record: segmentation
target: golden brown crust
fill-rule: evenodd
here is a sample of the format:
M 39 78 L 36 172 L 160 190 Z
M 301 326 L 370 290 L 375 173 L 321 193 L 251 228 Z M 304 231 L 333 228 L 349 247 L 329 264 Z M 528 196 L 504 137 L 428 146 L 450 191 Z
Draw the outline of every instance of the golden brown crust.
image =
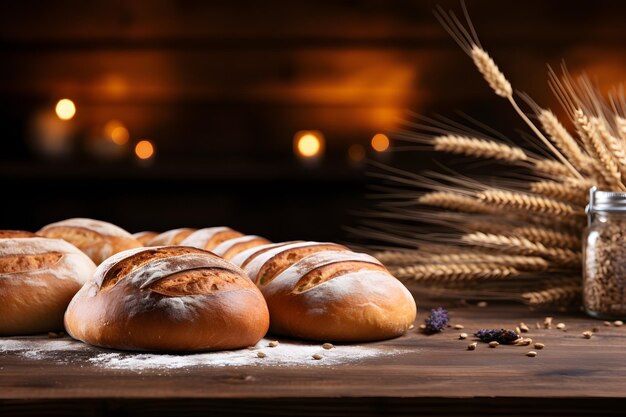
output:
M 148 242 L 154 238 L 159 234 L 158 232 L 148 231 L 144 231 L 142 232 L 138 232 L 133 234 L 133 237 L 143 245 L 146 246 L 150 246 L 146 244 Z
M 255 238 L 242 242 L 233 245 L 222 254 L 218 254 L 224 258 L 224 259 L 229 260 L 238 254 L 248 249 L 272 243 L 270 241 L 264 238 L 256 236 Z
M 268 245 L 262 246 L 257 250 L 245 259 L 239 266 L 243 269 L 251 262 L 257 257 L 262 255 L 267 252 L 275 248 L 285 246 L 293 243 L 297 243 L 302 241 L 291 241 L 289 242 L 275 243 Z
M 28 231 L 18 230 L 0 230 L 0 239 L 9 238 L 20 238 L 37 237 L 38 235 L 34 233 Z
M 151 291 L 170 297 L 176 297 L 214 293 L 220 291 L 226 291 L 237 290 L 243 287 L 245 283 L 246 277 L 228 270 L 217 268 L 201 268 L 171 275 L 147 287 Z
M 238 261 L 260 288 L 268 304 L 271 318 L 270 331 L 275 334 L 306 339 L 350 342 L 379 340 L 402 335 L 414 321 L 416 313 L 415 302 L 406 288 L 390 274 L 380 262 L 368 255 L 351 252 L 346 247 L 330 243 L 306 242 L 293 242 L 288 244 L 267 246 L 254 253 L 244 254 L 248 259 Z
M 64 221 L 51 224 L 44 227 L 38 233 L 39 235 L 51 238 L 63 239 L 77 247 L 90 257 L 97 265 L 112 255 L 122 251 L 143 246 L 131 234 L 109 223 L 91 219 L 69 219 Z
M 10 284 L 6 283 L 0 284 L 0 336 L 11 336 L 36 334 L 62 330 L 64 313 L 72 298 L 82 285 L 72 280 L 60 280 L 52 274 L 41 273 L 36 276 L 37 285 L 33 285 L 33 280 L 14 280 Z
M 63 329 L 63 314 L 72 297 L 88 279 L 91 279 L 96 266 L 85 254 L 69 243 L 61 240 L 29 236 L 25 237 L 19 234 L 11 234 L 14 238 L 0 238 L 0 335 L 12 335 L 33 334 Z
M 240 237 L 245 235 L 240 232 L 233 230 L 226 230 L 215 234 L 213 238 L 206 244 L 205 249 L 210 251 L 225 241 L 235 238 Z
M 25 254 L 5 256 L 0 256 L 0 274 L 27 272 L 49 268 L 58 263 L 64 255 L 57 252 L 48 252 L 50 253 L 35 254 L 29 255 Z
M 292 291 L 295 294 L 302 293 L 328 281 L 334 278 L 339 277 L 351 272 L 357 272 L 370 270 L 381 271 L 386 271 L 386 268 L 382 265 L 369 262 L 359 261 L 345 261 L 329 264 L 318 267 L 303 275 L 295 285 Z
M 331 250 L 336 251 L 350 251 L 347 247 L 341 245 L 330 243 L 321 243 L 318 244 L 294 248 L 283 251 L 275 255 L 262 265 L 257 274 L 255 274 L 254 280 L 259 287 L 266 285 L 277 275 L 296 262 L 314 253 Z
M 158 351 L 190 351 L 232 349 L 253 345 L 265 335 L 269 326 L 269 315 L 266 304 L 260 292 L 239 268 L 209 252 L 189 247 L 174 247 L 142 248 L 115 255 L 100 266 L 94 275 L 94 280 L 86 284 L 75 297 L 66 312 L 65 321 L 67 330 L 75 338 L 94 345 L 120 349 Z
M 172 246 L 173 247 L 162 247 L 156 248 L 150 247 L 146 249 L 125 257 L 116 263 L 102 275 L 102 280 L 100 283 L 101 288 L 105 289 L 114 285 L 132 271 L 137 269 L 145 265 L 150 262 L 153 262 L 159 259 L 192 253 L 203 253 L 203 251 L 192 248 Z
M 270 330 L 273 334 L 312 340 L 327 341 L 350 342 L 383 340 L 400 336 L 406 332 L 415 319 L 416 313 L 416 305 L 411 295 L 401 283 L 390 275 L 375 271 L 382 276 L 375 279 L 357 273 L 352 282 L 350 291 L 346 293 L 321 285 L 302 293 L 287 292 L 267 293 L 266 298 L 272 319 Z M 378 285 L 377 291 L 372 291 L 369 285 Z
M 145 246 L 171 246 L 179 244 L 191 234 L 196 231 L 196 229 L 190 228 L 180 228 L 178 229 L 174 229 L 158 234 L 144 243 Z

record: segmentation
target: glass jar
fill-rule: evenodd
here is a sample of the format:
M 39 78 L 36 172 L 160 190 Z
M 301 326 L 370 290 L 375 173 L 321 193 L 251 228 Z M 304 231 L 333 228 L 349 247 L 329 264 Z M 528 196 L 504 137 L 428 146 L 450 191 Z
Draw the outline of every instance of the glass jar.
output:
M 587 208 L 588 224 L 583 241 L 583 303 L 585 311 L 591 316 L 604 319 L 626 319 L 626 193 L 598 191 L 594 186 L 590 191 L 590 199 Z

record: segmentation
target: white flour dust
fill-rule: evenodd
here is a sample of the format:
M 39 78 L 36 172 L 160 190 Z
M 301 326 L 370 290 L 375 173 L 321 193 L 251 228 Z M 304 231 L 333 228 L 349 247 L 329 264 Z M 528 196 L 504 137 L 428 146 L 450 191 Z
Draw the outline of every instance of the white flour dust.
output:
M 133 370 L 164 369 L 176 369 L 192 367 L 227 367 L 250 366 L 323 366 L 349 364 L 368 358 L 388 356 L 405 353 L 405 350 L 373 345 L 340 345 L 327 350 L 319 344 L 288 342 L 282 342 L 276 347 L 268 347 L 270 340 L 264 338 L 253 348 L 229 351 L 177 355 L 173 354 L 118 352 L 95 348 L 71 339 L 47 339 L 34 337 L 16 339 L 0 338 L 0 354 L 12 354 L 25 359 L 55 361 L 60 363 L 75 362 L 82 362 L 88 365 L 111 369 Z M 317 360 L 312 357 L 317 354 L 323 358 Z M 266 357 L 260 358 L 258 352 L 263 352 Z

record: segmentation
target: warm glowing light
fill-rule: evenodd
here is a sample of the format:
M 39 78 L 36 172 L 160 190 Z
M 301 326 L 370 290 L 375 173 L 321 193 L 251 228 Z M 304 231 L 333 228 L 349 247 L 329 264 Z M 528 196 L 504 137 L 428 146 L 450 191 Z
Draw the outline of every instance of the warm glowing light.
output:
M 295 150 L 298 155 L 305 158 L 312 158 L 317 156 L 322 153 L 324 144 L 323 134 L 317 131 L 299 131 L 294 137 Z
M 62 120 L 69 120 L 73 118 L 76 112 L 76 108 L 74 102 L 69 99 L 61 99 L 56 103 L 55 111 L 58 117 Z
M 151 158 L 154 154 L 154 147 L 152 143 L 148 140 L 141 140 L 136 144 L 135 149 L 135 153 L 138 158 L 144 160 Z
M 364 159 L 366 154 L 365 152 L 365 148 L 360 144 L 352 144 L 348 149 L 348 155 L 349 159 L 355 162 L 359 162 L 363 160 Z
M 116 120 L 111 120 L 105 125 L 104 129 L 104 133 L 105 137 L 109 139 L 118 145 L 123 145 L 128 142 L 130 137 L 128 129 L 120 122 Z
M 379 152 L 383 152 L 387 150 L 389 148 L 390 144 L 389 138 L 384 134 L 380 133 L 379 133 L 375 135 L 374 135 L 371 140 L 371 146 L 375 151 Z

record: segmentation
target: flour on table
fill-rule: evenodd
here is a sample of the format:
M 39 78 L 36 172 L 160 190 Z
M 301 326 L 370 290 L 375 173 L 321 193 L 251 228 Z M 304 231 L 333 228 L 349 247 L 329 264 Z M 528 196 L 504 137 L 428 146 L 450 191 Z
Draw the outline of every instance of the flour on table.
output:
M 0 354 L 12 354 L 26 359 L 56 361 L 60 363 L 73 362 L 82 362 L 103 368 L 128 370 L 177 369 L 192 367 L 285 366 L 323 366 L 348 364 L 370 358 L 396 355 L 408 352 L 402 349 L 385 348 L 375 345 L 340 345 L 328 350 L 322 348 L 321 344 L 289 342 L 282 342 L 274 348 L 268 346 L 270 340 L 262 339 L 255 347 L 240 350 L 177 355 L 171 354 L 138 353 L 106 350 L 95 348 L 71 339 L 46 339 L 33 337 L 16 339 L 0 338 Z M 312 359 L 314 354 L 322 355 L 322 360 Z M 257 356 L 260 350 L 266 355 L 263 359 Z

